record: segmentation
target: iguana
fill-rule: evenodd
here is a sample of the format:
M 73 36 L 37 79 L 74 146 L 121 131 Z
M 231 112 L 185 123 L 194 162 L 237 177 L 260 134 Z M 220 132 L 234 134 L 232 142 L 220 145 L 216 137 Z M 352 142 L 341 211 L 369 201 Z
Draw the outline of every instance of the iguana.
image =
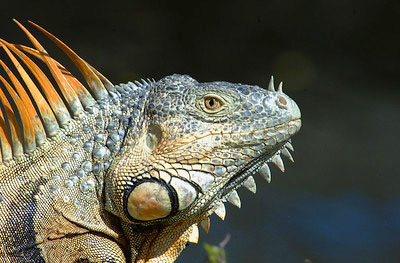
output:
M 0 44 L 8 58 L 8 65 L 0 60 L 4 72 L 0 76 L 0 138 L 1 142 L 0 187 L 0 262 L 174 262 L 188 242 L 197 242 L 199 235 L 199 223 L 207 232 L 210 226 L 209 216 L 214 212 L 224 220 L 225 214 L 224 202 L 228 201 L 240 207 L 240 201 L 236 189 L 242 185 L 255 193 L 256 185 L 252 175 L 259 172 L 270 182 L 271 174 L 267 163 L 274 163 L 283 171 L 281 154 L 293 159 L 288 149 L 293 150 L 290 139 L 301 127 L 299 107 L 282 90 L 282 83 L 275 89 L 272 77 L 267 90 L 256 86 L 218 82 L 199 83 L 188 75 L 172 75 L 161 79 L 114 85 L 57 38 L 36 24 L 29 22 L 59 46 L 76 65 L 87 82 L 86 88 L 69 71 L 53 58 L 24 26 L 15 20 L 33 44 L 33 48 L 0 40 Z M 45 62 L 41 68 L 33 61 Z M 46 76 L 44 68 L 50 72 Z

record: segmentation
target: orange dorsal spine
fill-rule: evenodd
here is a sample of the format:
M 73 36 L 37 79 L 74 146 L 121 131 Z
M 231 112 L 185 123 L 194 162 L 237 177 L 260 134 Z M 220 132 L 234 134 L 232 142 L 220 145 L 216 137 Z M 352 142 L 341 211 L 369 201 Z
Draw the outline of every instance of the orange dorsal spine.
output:
M 96 101 L 108 98 L 109 90 L 113 88 L 113 84 L 94 68 L 85 61 L 63 42 L 41 27 L 29 21 L 33 25 L 53 41 L 59 48 L 65 52 L 78 68 L 88 84 L 88 89 L 64 67 L 47 53 L 45 49 L 33 35 L 18 21 L 14 20 L 30 40 L 35 48 L 10 43 L 0 38 L 0 45 L 13 66 L 14 70 L 1 59 L 0 64 L 6 74 L 0 73 L 0 145 L 0 161 L 8 161 L 15 157 L 34 152 L 36 148 L 41 146 L 47 138 L 56 136 L 61 128 L 65 128 L 72 119 L 96 104 Z M 27 54 L 39 59 L 47 66 L 58 88 L 54 87 L 52 83 L 42 70 Z

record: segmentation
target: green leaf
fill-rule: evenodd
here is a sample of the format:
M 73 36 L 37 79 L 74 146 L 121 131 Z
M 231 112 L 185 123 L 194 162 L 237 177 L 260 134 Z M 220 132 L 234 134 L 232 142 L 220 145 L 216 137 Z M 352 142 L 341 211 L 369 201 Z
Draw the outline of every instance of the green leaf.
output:
M 220 247 L 208 244 L 209 243 L 204 243 L 203 246 L 207 253 L 208 254 L 207 263 L 226 263 L 225 257 L 226 259 L 226 254 L 224 249 Z

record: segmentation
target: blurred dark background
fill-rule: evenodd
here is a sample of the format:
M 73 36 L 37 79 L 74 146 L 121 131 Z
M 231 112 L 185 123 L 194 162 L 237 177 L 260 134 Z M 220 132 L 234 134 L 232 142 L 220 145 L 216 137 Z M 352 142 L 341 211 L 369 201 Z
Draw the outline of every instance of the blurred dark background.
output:
M 277 81 L 283 80 L 286 93 L 297 101 L 302 111 L 304 128 L 293 140 L 295 165 L 285 160 L 287 170 L 284 176 L 274 166 L 272 183 L 268 185 L 261 177 L 257 177 L 258 194 L 253 195 L 244 189 L 238 190 L 243 202 L 241 210 L 227 204 L 227 217 L 224 223 L 213 215 L 210 234 L 201 233 L 200 243 L 207 242 L 217 245 L 229 232 L 232 238 L 226 247 L 229 262 L 400 262 L 400 169 L 398 163 L 400 119 L 399 63 L 400 57 L 400 1 L 351 0 L 319 1 L 272 0 L 268 1 L 197 1 L 165 2 L 110 1 L 106 2 L 40 1 L 8 1 L 0 6 L 0 36 L 12 42 L 29 43 L 11 19 L 16 18 L 23 22 L 29 19 L 41 25 L 62 39 L 84 58 L 115 83 L 149 77 L 157 79 L 172 73 L 186 73 L 200 81 L 222 80 L 267 86 L 268 79 L 272 73 Z M 178 262 L 203 263 L 206 255 L 201 245 L 193 245 L 184 251 Z M 44 38 L 40 38 L 48 46 L 53 46 Z

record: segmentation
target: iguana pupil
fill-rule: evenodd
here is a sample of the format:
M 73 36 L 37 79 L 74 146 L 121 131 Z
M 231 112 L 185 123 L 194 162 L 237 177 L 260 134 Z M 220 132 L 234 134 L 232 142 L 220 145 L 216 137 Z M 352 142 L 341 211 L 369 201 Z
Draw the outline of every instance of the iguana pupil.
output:
M 208 98 L 206 101 L 206 105 L 209 109 L 213 109 L 217 107 L 218 106 L 214 106 L 216 103 L 217 105 L 217 103 L 214 98 Z
M 210 96 L 206 96 L 204 100 L 205 107 L 206 109 L 211 111 L 211 112 L 219 110 L 221 108 L 222 104 L 221 100 L 220 100 L 216 97 Z

